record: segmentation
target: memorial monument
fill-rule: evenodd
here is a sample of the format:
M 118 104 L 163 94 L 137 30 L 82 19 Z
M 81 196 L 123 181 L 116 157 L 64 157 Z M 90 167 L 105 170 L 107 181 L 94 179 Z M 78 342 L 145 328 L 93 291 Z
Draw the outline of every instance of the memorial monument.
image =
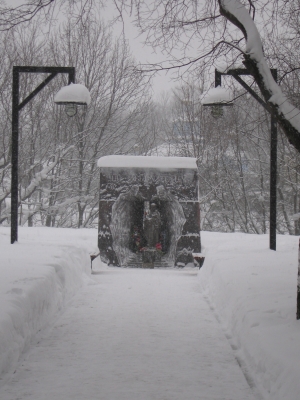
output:
M 201 253 L 200 232 L 200 211 L 198 197 L 198 184 L 196 160 L 192 158 L 176 157 L 111 156 L 101 157 L 98 163 L 100 171 L 99 228 L 98 243 L 101 259 L 109 265 L 140 267 L 147 268 L 176 266 L 184 266 L 193 262 L 192 253 Z

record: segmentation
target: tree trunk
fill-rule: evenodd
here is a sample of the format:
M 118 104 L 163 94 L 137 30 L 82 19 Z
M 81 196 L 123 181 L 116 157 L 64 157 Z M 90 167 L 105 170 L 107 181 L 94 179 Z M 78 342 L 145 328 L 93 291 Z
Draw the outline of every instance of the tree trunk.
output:
M 33 227 L 33 215 L 30 215 L 28 218 L 28 227 Z
M 298 259 L 298 273 L 297 290 L 297 320 L 299 320 L 300 318 L 300 240 L 299 238 L 299 242 Z
M 84 212 L 86 207 L 85 205 L 82 207 L 79 202 L 78 205 L 78 228 L 84 227 L 83 226 L 83 220 Z

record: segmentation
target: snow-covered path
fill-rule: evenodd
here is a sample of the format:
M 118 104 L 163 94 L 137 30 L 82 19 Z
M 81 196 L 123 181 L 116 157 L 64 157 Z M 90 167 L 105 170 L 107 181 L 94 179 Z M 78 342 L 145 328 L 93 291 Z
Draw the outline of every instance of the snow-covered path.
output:
M 241 370 L 234 357 L 230 346 L 220 326 L 202 296 L 197 278 L 197 270 L 153 270 L 105 268 L 98 271 L 73 298 L 66 310 L 59 318 L 52 329 L 31 348 L 19 364 L 11 380 L 1 387 L 0 396 L 1 400 L 72 400 L 146 400 L 150 399 L 165 400 L 191 400 L 195 399 L 208 400 L 246 400 L 254 398 Z

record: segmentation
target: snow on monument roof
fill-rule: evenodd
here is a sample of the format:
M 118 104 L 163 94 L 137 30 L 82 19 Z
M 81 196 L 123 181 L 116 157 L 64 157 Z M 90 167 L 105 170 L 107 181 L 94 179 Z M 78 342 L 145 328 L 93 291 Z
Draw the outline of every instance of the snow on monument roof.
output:
M 91 101 L 91 99 L 89 91 L 84 85 L 80 84 L 76 84 L 70 83 L 72 84 L 62 87 L 59 91 L 55 96 L 54 99 L 55 104 L 56 103 L 67 103 L 72 102 L 81 103 L 89 105 Z
M 167 169 L 172 169 L 176 168 L 181 169 L 197 169 L 196 158 L 184 157 L 170 157 L 148 156 L 136 156 L 114 155 L 101 157 L 98 161 L 98 167 L 133 168 L 144 168 Z

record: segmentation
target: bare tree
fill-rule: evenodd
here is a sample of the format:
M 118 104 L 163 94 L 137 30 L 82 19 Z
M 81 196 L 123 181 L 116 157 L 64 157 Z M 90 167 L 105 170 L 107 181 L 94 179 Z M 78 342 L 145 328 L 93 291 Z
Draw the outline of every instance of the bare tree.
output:
M 13 7 L 7 4 L 5 0 L 1 0 L 0 5 L 0 31 L 6 31 L 25 23 L 30 22 L 35 19 L 39 19 L 40 22 L 45 23 L 50 23 L 55 21 L 57 16 L 57 12 L 69 12 L 71 9 L 77 16 L 78 20 L 81 20 L 83 15 L 90 13 L 95 3 L 102 6 L 102 0 L 97 0 L 96 2 L 93 0 L 27 0 L 18 3 L 18 5 Z
M 213 63 L 217 57 L 223 57 L 231 62 L 238 61 L 242 62 L 252 75 L 257 84 L 270 112 L 274 113 L 284 133 L 296 149 L 300 152 L 300 110 L 288 100 L 274 80 L 266 61 L 260 35 L 254 21 L 259 12 L 263 13 L 267 5 L 272 8 L 272 15 L 276 15 L 279 2 L 245 0 L 241 1 L 235 0 L 221 0 L 201 3 L 192 0 L 186 1 L 178 1 L 156 0 L 149 5 L 137 0 L 116 0 L 121 12 L 129 6 L 131 11 L 136 13 L 136 21 L 142 32 L 147 34 L 146 41 L 154 46 L 160 45 L 172 58 L 170 62 L 159 65 L 153 65 L 147 70 L 172 69 L 180 67 L 196 68 L 203 67 L 203 61 L 206 66 Z M 229 22 L 238 28 L 240 34 L 234 30 Z M 180 56 L 175 57 L 176 49 L 180 50 Z M 193 48 L 189 53 L 189 46 Z
M 92 100 L 88 110 L 79 111 L 73 120 L 69 119 L 61 108 L 54 106 L 53 96 L 61 87 L 67 84 L 66 79 L 63 75 L 56 77 L 34 100 L 27 104 L 20 114 L 19 195 L 21 211 L 20 223 L 68 226 L 90 226 L 97 217 L 98 203 L 98 185 L 97 160 L 101 155 L 129 152 L 135 142 L 138 130 L 147 109 L 147 82 L 136 68 L 128 46 L 123 40 L 115 40 L 107 26 L 88 15 L 84 20 L 71 19 L 57 30 L 53 31 L 51 40 L 46 41 L 40 34 L 39 24 L 22 25 L 2 35 L 2 67 L 0 79 L 1 91 L 0 124 L 3 128 L 1 137 L 0 172 L 1 184 L 0 191 L 1 223 L 10 215 L 4 204 L 10 194 L 11 78 L 12 65 L 76 65 L 77 81 L 86 85 L 91 92 Z M 22 74 L 20 81 L 20 91 L 21 99 L 27 96 L 39 83 L 43 76 L 32 74 Z
M 205 2 L 203 6 L 194 0 L 155 0 L 150 4 L 136 0 L 113 0 L 122 18 L 122 13 L 126 8 L 136 15 L 138 24 L 142 32 L 147 32 L 147 40 L 155 46 L 160 44 L 165 50 L 179 47 L 182 51 L 182 56 L 174 61 L 171 65 L 158 67 L 170 69 L 180 66 L 188 66 L 212 56 L 224 55 L 234 59 L 241 57 L 245 66 L 253 76 L 267 104 L 269 111 L 274 113 L 284 133 L 295 148 L 300 152 L 300 110 L 288 101 L 273 78 L 265 58 L 261 38 L 254 20 L 259 11 L 263 12 L 267 4 L 272 6 L 272 15 L 277 15 L 280 0 L 273 2 L 268 1 L 238 0 L 215 0 L 211 2 Z M 35 0 L 14 8 L 3 6 L 0 10 L 2 17 L 2 25 L 6 28 L 30 19 L 43 10 L 48 10 L 54 1 Z M 197 41 L 197 55 L 189 56 L 187 50 L 192 41 Z M 229 27 L 229 21 L 241 31 L 242 37 Z M 92 0 L 82 3 L 81 13 L 86 12 L 86 5 L 91 4 Z M 287 4 L 286 0 L 280 2 Z
M 217 119 L 213 118 L 209 110 L 201 107 L 200 100 L 201 86 L 196 87 L 191 84 L 177 86 L 167 103 L 160 103 L 161 113 L 164 117 L 160 134 L 161 141 L 148 154 L 161 155 L 197 157 L 200 186 L 200 196 L 202 215 L 202 228 L 207 230 L 230 231 L 240 230 L 245 232 L 258 233 L 266 233 L 268 229 L 269 197 L 269 159 L 270 145 L 269 134 L 270 128 L 268 115 L 255 100 L 242 96 L 243 92 L 233 87 L 236 99 L 235 106 L 231 109 L 227 107 L 222 118 Z M 280 176 L 279 187 L 283 196 L 279 203 L 278 212 L 278 232 L 294 234 L 292 217 L 295 212 L 293 208 L 294 200 L 292 193 L 296 196 L 298 178 L 294 166 L 296 150 L 289 144 L 284 136 L 280 136 L 281 140 L 279 144 Z
M 70 161 L 74 168 L 68 168 L 70 179 L 65 191 L 68 197 L 67 204 L 61 197 L 55 207 L 63 211 L 63 207 L 58 204 L 66 204 L 70 209 L 76 203 L 78 216 L 77 226 L 80 227 L 91 223 L 91 211 L 95 218 L 97 206 L 98 175 L 96 165 L 98 158 L 103 154 L 123 153 L 129 150 L 131 143 L 132 132 L 137 121 L 140 117 L 139 110 L 147 97 L 145 92 L 146 82 L 141 74 L 136 69 L 127 44 L 122 40 L 114 40 L 109 29 L 105 24 L 95 20 L 92 16 L 88 16 L 83 22 L 72 20 L 65 24 L 58 33 L 54 33 L 51 42 L 52 53 L 56 63 L 66 65 L 77 65 L 77 81 L 84 83 L 91 93 L 92 101 L 88 111 L 78 114 L 69 128 L 74 136 L 74 148 Z

